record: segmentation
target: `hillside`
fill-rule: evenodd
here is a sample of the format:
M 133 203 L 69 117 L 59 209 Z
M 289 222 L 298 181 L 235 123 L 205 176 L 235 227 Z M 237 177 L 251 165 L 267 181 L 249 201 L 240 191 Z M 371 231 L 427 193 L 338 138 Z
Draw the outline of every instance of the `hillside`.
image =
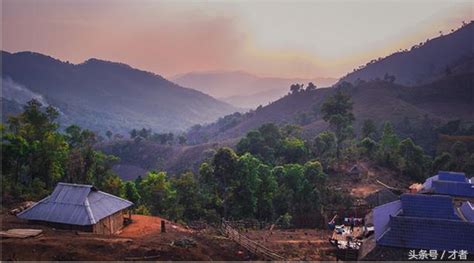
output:
M 375 81 L 365 82 L 355 86 L 341 88 L 352 96 L 353 108 L 356 119 L 354 127 L 357 134 L 364 120 L 370 118 L 380 125 L 386 121 L 391 121 L 402 135 L 407 135 L 411 132 L 423 129 L 420 125 L 427 120 L 431 126 L 454 119 L 461 119 L 470 121 L 474 120 L 474 113 L 472 109 L 474 93 L 473 88 L 474 75 L 467 73 L 461 75 L 451 76 L 430 84 L 416 87 L 408 87 L 384 81 Z M 208 142 L 240 137 L 250 130 L 256 128 L 265 123 L 272 122 L 283 124 L 299 124 L 303 126 L 303 131 L 308 136 L 312 136 L 328 127 L 319 114 L 314 114 L 314 109 L 319 109 L 325 98 L 335 92 L 335 88 L 326 88 L 312 91 L 303 91 L 289 95 L 266 106 L 246 114 L 234 114 L 221 119 L 216 123 L 201 127 L 195 127 L 189 131 L 188 136 L 190 142 L 210 141 Z M 298 116 L 302 114 L 306 114 L 310 119 L 305 123 L 299 122 Z M 413 126 L 410 132 L 407 127 L 407 122 Z M 416 134 L 410 134 L 416 138 Z
M 327 123 L 318 115 L 313 114 L 313 107 L 319 109 L 326 97 L 333 94 L 337 89 L 331 88 L 312 90 L 289 95 L 269 105 L 244 114 L 236 113 L 227 116 L 209 125 L 195 126 L 187 132 L 187 140 L 190 145 L 183 146 L 177 145 L 163 145 L 149 141 L 136 142 L 132 140 L 109 141 L 101 144 L 97 147 L 107 153 L 120 157 L 120 163 L 113 168 L 123 179 L 133 179 L 153 169 L 168 171 L 172 174 L 178 174 L 189 169 L 197 171 L 201 162 L 212 155 L 219 147 L 228 146 L 233 147 L 243 135 L 265 123 L 273 122 L 280 125 L 291 124 L 297 124 L 302 126 L 302 136 L 311 140 L 318 133 L 328 128 Z M 400 137 L 410 137 L 428 152 L 434 154 L 437 149 L 439 140 L 436 128 L 452 120 L 474 121 L 474 112 L 472 108 L 474 97 L 474 74 L 464 74 L 443 79 L 434 83 L 416 87 L 407 87 L 383 81 L 373 81 L 361 84 L 357 86 L 343 89 L 352 96 L 353 110 L 355 116 L 354 129 L 355 133 L 359 135 L 363 120 L 370 119 L 375 121 L 380 129 L 385 121 L 391 121 Z M 306 112 L 310 117 L 309 123 L 299 123 L 298 116 Z
M 120 162 L 112 168 L 123 180 L 131 180 L 144 175 L 149 171 L 154 170 L 161 170 L 166 171 L 172 174 L 178 174 L 187 170 L 197 171 L 201 163 L 208 158 L 211 158 L 217 149 L 221 147 L 234 145 L 233 141 L 214 143 L 207 143 L 196 145 L 183 146 L 177 145 L 163 145 L 149 141 L 136 142 L 132 140 L 122 140 L 116 141 L 104 142 L 96 147 L 105 153 L 114 155 L 120 157 Z
M 216 71 L 214 72 L 191 72 L 173 77 L 172 80 L 182 86 L 193 88 L 241 108 L 255 108 L 260 105 L 265 105 L 280 98 L 288 93 L 290 85 L 296 83 L 305 83 L 312 82 L 318 86 L 325 87 L 333 85 L 337 80 L 333 78 L 316 78 L 312 79 L 290 78 L 260 77 L 246 72 L 236 71 Z
M 37 98 L 60 109 L 62 125 L 74 123 L 86 128 L 98 131 L 112 130 L 116 133 L 120 132 L 126 133 L 133 128 L 147 127 L 159 131 L 176 131 L 185 129 L 197 123 L 211 122 L 224 115 L 236 111 L 234 107 L 195 90 L 182 87 L 171 82 L 158 75 L 133 68 L 127 65 L 95 59 L 90 59 L 80 64 L 73 64 L 55 59 L 41 54 L 29 52 L 10 53 L 2 52 L 3 67 L 2 72 L 2 81 L 4 85 L 4 95 L 6 103 L 2 103 L 4 110 L 14 109 L 26 101 L 25 97 Z
M 399 52 L 377 60 L 373 60 L 360 68 L 342 78 L 341 81 L 346 81 L 354 83 L 358 80 L 365 80 L 384 79 L 385 74 L 387 74 L 395 76 L 395 82 L 403 85 L 414 86 L 427 83 L 445 76 L 448 74 L 455 74 L 459 72 L 474 72 L 473 62 L 474 58 L 474 22 L 465 25 L 459 29 L 449 34 L 432 39 L 414 46 L 408 51 Z

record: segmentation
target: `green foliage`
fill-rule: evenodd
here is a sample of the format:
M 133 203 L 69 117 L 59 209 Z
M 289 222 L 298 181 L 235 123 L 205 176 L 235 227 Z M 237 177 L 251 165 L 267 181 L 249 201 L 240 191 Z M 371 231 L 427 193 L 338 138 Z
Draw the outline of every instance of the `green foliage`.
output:
M 313 152 L 317 158 L 318 158 L 324 163 L 328 164 L 336 155 L 336 137 L 334 133 L 329 131 L 325 131 L 317 135 L 316 137 L 313 144 Z
M 423 149 L 419 146 L 415 145 L 411 139 L 406 139 L 401 141 L 399 147 L 399 154 L 402 159 L 400 167 L 399 167 L 402 172 L 410 178 L 420 182 L 424 180 L 427 174 L 430 170 L 431 164 L 430 158 L 424 155 Z
M 144 215 L 151 215 L 151 214 L 147 206 L 143 205 L 139 205 L 135 210 L 134 212 L 137 214 Z
M 100 188 L 102 190 L 113 195 L 119 196 L 123 196 L 124 194 L 124 185 L 122 180 L 117 175 L 113 174 L 109 174 L 109 175 L 105 177 L 103 182 Z
M 242 138 L 237 145 L 237 152 L 240 154 L 250 153 L 265 163 L 270 165 L 281 164 L 292 162 L 296 162 L 300 163 L 304 162 L 309 151 L 305 143 L 302 139 L 298 138 L 300 126 L 290 125 L 285 126 L 281 129 L 274 124 L 264 124 L 257 130 L 247 133 L 246 137 Z
M 240 217 L 247 218 L 254 218 L 257 211 L 257 198 L 256 193 L 259 187 L 261 181 L 259 177 L 259 167 L 261 163 L 257 158 L 253 157 L 249 152 L 239 157 L 236 168 L 237 172 L 235 178 L 232 178 L 231 187 L 232 192 L 229 204 L 230 208 L 230 215 L 236 218 Z
M 141 195 L 142 195 L 143 203 L 149 207 L 152 214 L 164 215 L 167 211 L 166 210 L 171 206 L 175 193 L 171 186 L 171 183 L 167 180 L 167 176 L 165 172 L 158 172 L 152 171 L 147 174 L 146 178 L 142 180 L 140 186 L 142 190 Z
M 355 118 L 352 112 L 352 106 L 351 97 L 340 90 L 338 90 L 335 95 L 328 97 L 324 102 L 321 107 L 321 111 L 323 114 L 323 119 L 329 123 L 335 134 L 336 138 L 336 155 L 339 159 L 341 150 L 343 146 L 344 141 L 351 137 L 353 135 L 352 124 Z
M 203 202 L 199 187 L 198 182 L 193 173 L 188 172 L 183 174 L 178 178 L 172 180 L 172 185 L 176 193 L 175 199 L 173 203 L 173 207 L 178 211 L 175 215 L 173 219 L 179 219 L 196 220 L 200 219 L 204 217 L 204 212 L 202 206 Z
M 380 163 L 385 166 L 391 168 L 396 168 L 398 164 L 399 158 L 398 154 L 399 140 L 398 136 L 396 135 L 390 122 L 386 122 L 384 125 L 382 135 L 379 144 L 379 150 L 377 154 L 377 158 Z
M 100 188 L 104 185 L 114 193 L 121 194 L 121 180 L 112 174 L 111 167 L 116 158 L 94 150 L 93 146 L 96 142 L 96 136 L 92 131 L 82 129 L 75 125 L 67 127 L 64 134 L 59 132 L 56 120 L 59 114 L 53 107 L 49 106 L 45 108 L 37 100 L 31 100 L 25 105 L 23 113 L 9 118 L 7 127 L 2 127 L 2 179 L 10 188 L 3 188 L 3 195 L 21 199 L 27 198 L 38 199 L 50 192 L 57 182 L 61 181 L 79 183 L 94 183 Z
M 377 142 L 372 139 L 368 137 L 366 137 L 361 141 L 360 142 L 360 147 L 362 151 L 362 154 L 369 158 L 373 158 L 375 156 L 378 146 Z
M 136 205 L 140 202 L 141 197 L 138 191 L 134 182 L 129 181 L 125 183 L 124 188 L 124 198 L 132 202 Z
M 281 154 L 284 159 L 284 163 L 299 163 L 303 161 L 306 157 L 307 153 L 307 149 L 303 140 L 296 138 L 286 138 L 282 143 L 282 147 Z
M 361 138 L 369 138 L 373 140 L 377 139 L 377 128 L 374 121 L 371 119 L 366 119 L 363 123 L 362 129 L 361 132 Z

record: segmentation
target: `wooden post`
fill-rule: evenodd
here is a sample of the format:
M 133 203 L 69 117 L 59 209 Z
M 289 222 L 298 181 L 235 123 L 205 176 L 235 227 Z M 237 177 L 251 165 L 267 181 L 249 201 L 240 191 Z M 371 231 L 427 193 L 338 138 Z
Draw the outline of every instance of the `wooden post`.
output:
M 165 221 L 163 220 L 161 220 L 161 232 L 164 233 L 166 232 Z

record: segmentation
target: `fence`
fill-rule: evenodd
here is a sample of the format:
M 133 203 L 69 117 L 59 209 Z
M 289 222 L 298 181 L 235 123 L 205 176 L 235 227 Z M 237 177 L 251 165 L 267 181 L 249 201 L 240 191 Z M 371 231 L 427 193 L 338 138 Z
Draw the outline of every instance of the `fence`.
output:
M 222 234 L 240 245 L 245 248 L 250 252 L 256 255 L 264 258 L 268 260 L 277 261 L 281 261 L 285 260 L 283 257 L 277 254 L 273 251 L 258 243 L 248 238 L 240 233 L 235 229 L 226 221 L 222 220 L 220 228 Z

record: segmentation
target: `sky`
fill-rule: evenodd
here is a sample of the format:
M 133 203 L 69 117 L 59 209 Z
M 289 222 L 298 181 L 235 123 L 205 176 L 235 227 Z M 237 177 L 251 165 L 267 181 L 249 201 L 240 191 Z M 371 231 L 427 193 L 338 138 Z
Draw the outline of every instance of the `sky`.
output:
M 280 0 L 254 1 L 241 0 L 211 1 L 177 0 L 173 1 L 131 0 L 2 0 L 2 49 L 10 52 L 25 51 L 40 52 L 65 61 L 80 63 L 92 57 L 112 61 L 120 62 L 168 77 L 192 71 L 244 71 L 263 76 L 311 78 L 316 77 L 339 77 L 367 62 L 440 35 L 439 31 L 446 33 L 473 19 L 474 4 L 470 1 L 454 0 L 405 0 L 300 1 Z

